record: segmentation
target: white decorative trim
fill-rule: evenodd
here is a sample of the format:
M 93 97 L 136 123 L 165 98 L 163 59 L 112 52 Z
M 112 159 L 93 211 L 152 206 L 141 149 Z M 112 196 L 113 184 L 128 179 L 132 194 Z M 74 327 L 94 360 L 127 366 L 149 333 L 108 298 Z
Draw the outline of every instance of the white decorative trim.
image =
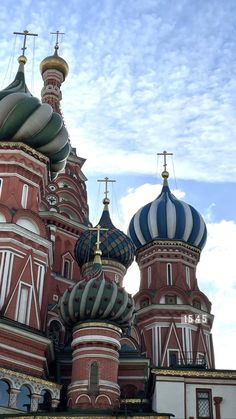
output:
M 46 358 L 32 353 L 33 352 L 30 352 L 18 349 L 14 347 L 0 343 L 0 348 L 7 349 L 7 351 L 10 351 L 24 355 L 26 355 L 28 357 L 34 358 L 42 361 L 46 361 Z
M 96 341 L 104 343 L 112 344 L 116 346 L 119 349 L 122 347 L 117 339 L 106 336 L 98 335 L 92 335 L 90 336 L 85 336 L 74 338 L 71 345 L 73 349 L 75 345 L 81 344 L 89 342 L 94 342 Z
M 74 357 L 73 355 L 73 362 L 74 360 L 78 360 L 80 359 L 93 357 L 97 358 L 101 358 L 110 359 L 114 361 L 118 361 L 118 354 L 117 352 L 117 357 L 113 357 L 109 355 L 105 354 L 101 355 L 103 354 L 94 353 L 90 353 L 86 355 L 79 355 Z
M 22 362 L 17 359 L 17 360 L 15 359 L 6 357 L 2 355 L 0 355 L 0 359 L 4 360 L 9 362 L 9 360 L 12 364 L 16 364 L 18 366 L 23 366 L 28 368 L 31 369 L 38 371 L 43 372 L 43 368 L 39 368 L 34 366 L 34 365 L 27 363 Z
M 90 352 L 88 351 L 101 350 L 101 349 L 107 352 L 109 352 L 115 354 L 118 352 L 114 349 L 106 348 L 102 348 L 99 346 L 94 346 L 90 348 L 86 347 L 84 347 L 76 349 L 73 353 L 76 354 L 80 352 L 84 352 L 85 350 L 86 354 L 89 354 L 90 356 Z

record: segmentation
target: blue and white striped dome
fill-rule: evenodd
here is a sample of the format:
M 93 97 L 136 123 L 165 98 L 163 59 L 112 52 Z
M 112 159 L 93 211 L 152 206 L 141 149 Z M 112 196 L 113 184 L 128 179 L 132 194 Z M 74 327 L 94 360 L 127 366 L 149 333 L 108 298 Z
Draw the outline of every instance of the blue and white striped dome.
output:
M 205 245 L 207 234 L 206 225 L 201 215 L 190 205 L 177 199 L 171 192 L 166 179 L 165 178 L 161 194 L 152 202 L 143 207 L 133 216 L 128 229 L 128 235 L 132 240 L 136 248 L 137 249 L 145 245 L 153 240 L 179 240 L 196 247 L 201 250 Z

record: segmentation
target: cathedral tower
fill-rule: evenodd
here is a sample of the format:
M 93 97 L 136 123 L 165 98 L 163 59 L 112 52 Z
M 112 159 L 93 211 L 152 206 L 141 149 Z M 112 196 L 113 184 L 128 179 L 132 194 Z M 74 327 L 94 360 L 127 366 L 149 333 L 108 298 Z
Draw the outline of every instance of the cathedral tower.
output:
M 200 291 L 196 276 L 196 268 L 199 261 L 201 251 L 205 243 L 207 234 L 205 224 L 200 214 L 192 207 L 184 202 L 177 199 L 170 191 L 168 184 L 168 173 L 165 169 L 162 174 L 163 180 L 163 187 L 160 195 L 152 202 L 141 208 L 133 217 L 129 226 L 129 235 L 132 239 L 136 248 L 136 258 L 141 274 L 140 288 L 135 297 L 136 309 L 136 324 L 141 333 L 143 342 L 147 355 L 151 357 L 153 366 L 165 367 L 179 365 L 188 366 L 186 365 L 214 368 L 214 355 L 211 332 L 213 317 L 211 313 L 211 304 L 206 295 Z

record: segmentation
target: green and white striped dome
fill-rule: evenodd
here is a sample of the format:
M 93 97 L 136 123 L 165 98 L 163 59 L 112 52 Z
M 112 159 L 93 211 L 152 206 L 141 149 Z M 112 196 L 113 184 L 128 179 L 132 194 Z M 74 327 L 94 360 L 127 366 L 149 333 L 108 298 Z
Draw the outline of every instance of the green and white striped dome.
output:
M 90 277 L 79 282 L 65 292 L 60 301 L 59 308 L 61 317 L 64 323 L 69 326 L 73 326 L 82 321 L 108 321 L 116 324 L 122 327 L 127 327 L 131 322 L 134 310 L 134 302 L 132 296 L 125 291 L 125 289 L 113 282 L 105 278 L 101 266 L 95 265 Z
M 54 112 L 51 106 L 45 103 L 42 104 L 38 98 L 32 96 L 27 87 L 25 82 L 24 69 L 24 65 L 26 61 L 25 57 L 20 57 L 19 60 L 20 65 L 14 81 L 6 88 L 0 92 L 0 141 L 18 142 L 22 142 L 40 152 L 49 158 L 50 164 L 51 177 L 55 178 L 60 171 L 64 169 L 70 150 L 70 145 L 67 131 L 64 125 L 62 118 L 59 114 Z

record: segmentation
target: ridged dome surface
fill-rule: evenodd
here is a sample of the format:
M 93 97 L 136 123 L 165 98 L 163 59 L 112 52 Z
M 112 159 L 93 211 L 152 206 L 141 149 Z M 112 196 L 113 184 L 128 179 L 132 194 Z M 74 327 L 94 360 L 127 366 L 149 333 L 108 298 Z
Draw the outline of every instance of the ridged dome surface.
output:
M 39 99 L 31 95 L 25 83 L 24 70 L 24 65 L 21 63 L 14 81 L 5 89 L 0 92 L 0 141 L 5 141 L 22 142 L 40 152 L 49 158 L 52 178 L 56 177 L 57 173 L 61 171 L 65 167 L 66 161 L 70 151 L 70 147 L 68 133 L 64 126 L 62 118 L 59 114 L 54 112 L 51 106 L 47 104 L 42 104 Z
M 57 54 L 57 50 L 54 51 L 56 52 L 52 55 L 47 57 L 41 62 L 40 67 L 41 74 L 48 70 L 56 70 L 62 73 L 65 79 L 69 71 L 69 68 L 67 62 L 61 57 Z
M 105 279 L 100 266 L 93 274 L 90 279 L 86 279 L 79 282 L 71 288 L 66 291 L 60 300 L 59 307 L 61 317 L 64 323 L 69 326 L 72 326 L 81 321 L 104 321 L 108 320 L 116 324 L 124 327 L 129 325 L 133 317 L 134 303 L 132 296 L 125 291 L 126 290 L 115 283 Z
M 120 263 L 127 268 L 133 263 L 135 249 L 132 240 L 124 233 L 115 227 L 112 222 L 110 218 L 108 207 L 109 206 L 105 205 L 101 218 L 98 224 L 103 228 L 107 228 L 107 231 L 101 230 L 100 235 L 100 248 L 102 252 L 103 259 L 110 259 Z M 76 244 L 75 249 L 75 257 L 78 264 L 81 268 L 85 263 L 92 261 L 94 257 L 94 251 L 97 239 L 97 231 L 86 230 L 80 237 Z
M 190 205 L 176 198 L 170 191 L 167 181 L 165 180 L 161 193 L 154 201 L 142 207 L 132 218 L 128 230 L 128 234 L 134 243 L 137 249 L 154 240 L 179 240 L 196 247 L 201 250 L 205 245 L 207 234 L 206 225 L 201 215 Z

